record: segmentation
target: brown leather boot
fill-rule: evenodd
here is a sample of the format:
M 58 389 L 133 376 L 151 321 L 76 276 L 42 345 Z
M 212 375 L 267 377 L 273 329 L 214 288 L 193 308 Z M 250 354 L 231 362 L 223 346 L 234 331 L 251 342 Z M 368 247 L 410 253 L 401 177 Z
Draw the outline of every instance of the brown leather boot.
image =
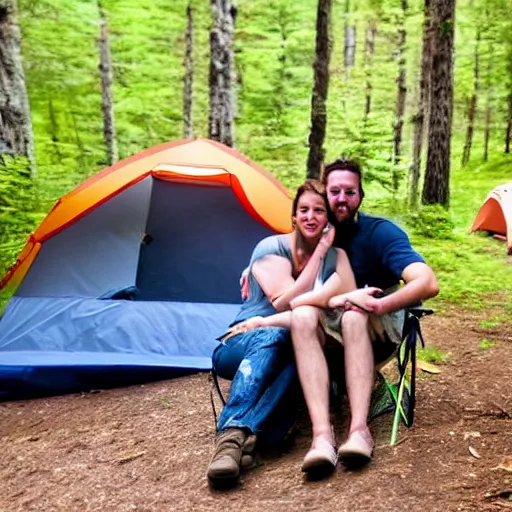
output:
M 245 470 L 254 468 L 257 464 L 256 459 L 256 450 L 257 438 L 255 434 L 249 433 L 245 441 L 242 449 L 241 468 Z
M 229 428 L 217 434 L 215 445 L 215 451 L 208 468 L 207 475 L 209 479 L 213 484 L 218 483 L 225 483 L 229 481 L 236 481 L 240 474 L 240 468 L 242 455 L 242 451 L 247 435 L 243 429 L 235 428 Z

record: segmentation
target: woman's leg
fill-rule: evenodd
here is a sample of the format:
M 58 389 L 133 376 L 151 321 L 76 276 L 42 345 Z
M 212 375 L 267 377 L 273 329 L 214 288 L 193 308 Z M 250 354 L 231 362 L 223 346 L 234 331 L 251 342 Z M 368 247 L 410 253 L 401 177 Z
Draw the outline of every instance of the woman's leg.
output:
M 213 358 L 215 370 L 222 376 L 229 376 L 233 371 L 235 364 L 242 357 L 234 377 L 229 398 L 221 413 L 217 426 L 218 431 L 215 452 L 208 468 L 208 477 L 214 485 L 219 483 L 238 479 L 242 457 L 242 451 L 249 432 L 260 433 L 263 425 L 270 429 L 269 420 L 290 387 L 289 376 L 295 373 L 283 369 L 292 359 L 291 344 L 288 330 L 280 328 L 262 328 L 235 336 L 225 345 L 216 350 Z
M 295 375 L 293 368 L 283 371 L 293 360 L 290 339 L 288 330 L 280 328 L 260 328 L 237 336 L 236 345 L 243 344 L 245 349 L 243 358 L 234 377 L 229 398 L 219 418 L 218 425 L 219 432 L 228 428 L 246 428 L 255 433 L 260 434 L 265 421 L 270 417 L 293 386 Z M 216 359 L 219 375 L 228 368 L 228 356 L 221 353 Z M 232 352 L 240 353 L 238 347 Z

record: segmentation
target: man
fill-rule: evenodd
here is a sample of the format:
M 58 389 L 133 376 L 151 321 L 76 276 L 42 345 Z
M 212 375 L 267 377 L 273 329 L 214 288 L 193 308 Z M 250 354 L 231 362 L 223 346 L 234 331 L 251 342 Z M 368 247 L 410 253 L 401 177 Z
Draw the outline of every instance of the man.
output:
M 326 320 L 322 309 L 311 306 L 293 306 L 291 330 L 298 373 L 312 423 L 313 439 L 311 448 L 304 460 L 302 469 L 307 473 L 336 467 L 338 458 L 349 467 L 359 466 L 372 458 L 373 442 L 367 422 L 375 374 L 374 351 L 376 360 L 384 360 L 391 356 L 400 342 L 404 308 L 435 296 L 439 290 L 435 275 L 419 254 L 413 250 L 405 232 L 388 220 L 358 213 L 364 195 L 361 170 L 356 162 L 348 160 L 337 160 L 325 167 L 323 179 L 331 212 L 331 222 L 336 230 L 334 246 L 345 249 L 351 263 L 359 290 L 347 295 L 331 298 L 329 307 L 339 311 L 338 324 L 333 326 L 344 348 L 345 374 L 351 417 L 348 437 L 336 454 L 334 434 L 330 423 L 329 404 L 329 372 L 324 350 L 324 342 L 318 329 L 319 323 L 333 325 Z M 374 292 L 381 290 L 385 293 L 378 299 Z M 396 323 L 401 316 L 402 324 Z

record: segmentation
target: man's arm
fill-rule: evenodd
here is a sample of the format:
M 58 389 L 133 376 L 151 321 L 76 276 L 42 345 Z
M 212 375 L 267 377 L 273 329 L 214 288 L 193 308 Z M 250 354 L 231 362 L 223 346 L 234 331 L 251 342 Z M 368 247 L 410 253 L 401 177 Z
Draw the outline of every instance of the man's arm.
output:
M 436 296 L 440 290 L 434 273 L 430 267 L 424 263 L 420 262 L 410 263 L 403 271 L 401 275 L 406 284 L 394 292 L 381 298 L 374 297 L 374 293 L 379 289 L 373 287 L 361 289 L 341 296 L 335 297 L 329 301 L 329 307 L 346 307 L 348 302 L 366 311 L 380 315 L 396 311 Z
M 405 285 L 394 292 L 382 298 L 369 297 L 368 301 L 371 311 L 380 315 L 393 312 L 415 304 L 437 295 L 440 290 L 434 273 L 419 254 L 413 249 L 406 233 L 399 227 L 390 221 L 386 221 L 379 224 L 372 234 L 371 244 L 378 253 L 384 267 L 391 271 L 398 278 L 404 281 Z M 367 283 L 371 285 L 375 283 Z
M 439 286 L 435 275 L 431 268 L 425 263 L 417 262 L 408 265 L 403 271 L 402 275 L 405 285 L 393 293 L 379 299 L 375 299 L 378 303 L 376 313 L 380 315 L 396 311 L 436 296 L 439 292 Z

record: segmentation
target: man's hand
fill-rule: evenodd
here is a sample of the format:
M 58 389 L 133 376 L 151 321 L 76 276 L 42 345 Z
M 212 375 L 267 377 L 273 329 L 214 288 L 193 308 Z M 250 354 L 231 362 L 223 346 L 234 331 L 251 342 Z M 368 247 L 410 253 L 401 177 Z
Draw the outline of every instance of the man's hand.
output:
M 342 309 L 346 310 L 353 309 L 354 306 L 366 312 L 380 314 L 380 301 L 373 295 L 378 292 L 382 292 L 381 289 L 374 287 L 367 287 L 349 292 L 345 294 L 333 297 L 329 300 L 328 305 L 330 308 L 337 309 Z

